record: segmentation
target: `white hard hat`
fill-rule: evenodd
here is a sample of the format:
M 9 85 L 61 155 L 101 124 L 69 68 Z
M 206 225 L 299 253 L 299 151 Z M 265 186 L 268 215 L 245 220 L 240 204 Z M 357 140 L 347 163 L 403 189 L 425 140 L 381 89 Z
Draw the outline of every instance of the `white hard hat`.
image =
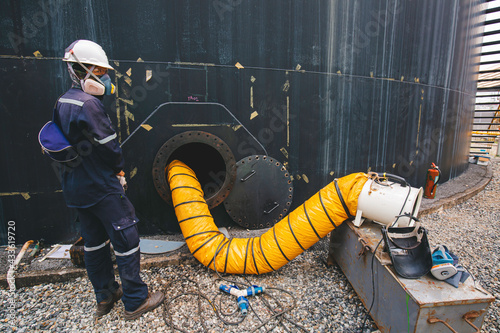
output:
M 105 52 L 100 45 L 92 41 L 88 40 L 77 40 L 70 45 L 65 51 L 64 56 L 62 60 L 68 62 L 74 62 L 86 64 L 94 65 L 110 69 L 114 69 L 109 64 L 108 59 Z

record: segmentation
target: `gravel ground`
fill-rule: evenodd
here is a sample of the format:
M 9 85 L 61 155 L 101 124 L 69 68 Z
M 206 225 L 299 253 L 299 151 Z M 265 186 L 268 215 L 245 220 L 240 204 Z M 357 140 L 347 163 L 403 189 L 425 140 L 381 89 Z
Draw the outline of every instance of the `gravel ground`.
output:
M 217 275 L 200 264 L 172 266 L 145 270 L 141 274 L 152 290 L 165 290 L 169 306 L 159 308 L 132 322 L 126 322 L 122 319 L 123 309 L 121 302 L 107 315 L 98 320 L 92 319 L 95 303 L 90 283 L 86 277 L 69 282 L 49 284 L 19 289 L 13 293 L 1 289 L 0 332 L 141 332 L 172 331 L 166 322 L 167 313 L 171 313 L 173 324 L 187 332 L 203 332 L 202 324 L 210 332 L 269 332 L 359 332 L 366 313 L 365 309 L 344 275 L 337 266 L 327 267 L 325 263 L 328 252 L 328 238 L 326 237 L 310 249 L 276 272 L 261 276 L 229 277 L 239 281 L 269 288 L 281 288 L 266 291 L 266 298 L 259 296 L 249 298 L 252 309 L 240 325 L 224 324 L 204 297 L 212 300 L 219 312 L 227 313 L 235 310 L 236 298 L 218 293 L 218 286 L 222 283 Z M 422 222 L 429 231 L 430 245 L 445 244 L 460 257 L 460 261 L 496 299 L 489 309 L 481 332 L 500 332 L 500 243 L 499 239 L 500 221 L 500 165 L 497 160 L 493 166 L 494 177 L 486 189 L 468 201 L 452 208 L 423 217 Z M 237 311 L 234 315 L 222 316 L 225 321 L 238 321 L 242 319 Z M 274 311 L 285 311 L 280 322 L 272 318 Z M 376 328 L 369 318 L 365 332 L 375 332 Z M 15 310 L 9 313 L 10 300 L 14 300 Z M 267 322 L 266 326 L 258 328 L 261 324 Z

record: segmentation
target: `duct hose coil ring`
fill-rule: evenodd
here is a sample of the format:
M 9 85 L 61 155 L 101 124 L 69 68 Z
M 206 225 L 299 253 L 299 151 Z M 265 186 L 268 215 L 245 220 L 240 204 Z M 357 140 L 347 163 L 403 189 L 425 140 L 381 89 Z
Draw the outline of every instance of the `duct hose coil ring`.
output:
M 191 253 L 204 265 L 219 272 L 234 274 L 262 274 L 277 270 L 317 242 L 351 216 L 355 215 L 358 197 L 368 177 L 363 173 L 356 173 L 341 178 L 329 184 L 318 192 L 261 236 L 250 238 L 236 238 L 228 239 L 218 230 L 203 197 L 203 192 L 194 172 L 187 165 L 175 159 L 167 166 L 168 174 L 167 178 L 172 192 L 172 201 L 179 224 Z M 336 183 L 346 206 L 347 214 L 337 192 Z

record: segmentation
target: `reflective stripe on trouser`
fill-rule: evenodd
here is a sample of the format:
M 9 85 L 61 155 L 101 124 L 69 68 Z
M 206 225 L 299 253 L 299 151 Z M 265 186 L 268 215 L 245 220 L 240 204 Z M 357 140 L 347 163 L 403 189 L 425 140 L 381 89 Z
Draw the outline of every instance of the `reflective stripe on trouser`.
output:
M 123 291 L 122 300 L 126 311 L 133 311 L 141 304 L 147 296 L 148 292 L 147 286 L 140 277 L 140 261 L 139 238 L 136 224 L 117 230 L 110 221 L 119 221 L 126 217 L 120 215 L 128 214 L 120 203 L 123 198 L 118 195 L 110 195 L 93 206 L 86 208 L 78 208 L 82 236 L 85 242 L 85 251 L 85 263 L 89 278 L 94 288 L 97 302 L 105 300 L 116 290 L 117 285 L 111 260 L 110 247 L 106 240 L 110 239 L 114 249 Z

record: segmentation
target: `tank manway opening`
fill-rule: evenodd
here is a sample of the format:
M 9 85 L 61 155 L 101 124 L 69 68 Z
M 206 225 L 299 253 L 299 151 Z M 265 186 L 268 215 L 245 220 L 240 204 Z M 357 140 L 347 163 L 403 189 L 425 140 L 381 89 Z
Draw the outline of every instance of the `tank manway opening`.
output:
M 222 203 L 229 194 L 234 184 L 236 176 L 236 164 L 234 156 L 230 148 L 222 139 L 208 132 L 196 131 L 190 131 L 181 133 L 173 137 L 163 144 L 156 154 L 153 164 L 153 182 L 158 193 L 166 203 L 172 204 L 171 193 L 167 179 L 168 170 L 167 169 L 168 164 L 174 160 L 178 160 L 182 161 L 188 165 L 194 170 L 203 190 L 205 199 L 209 207 L 212 208 Z

